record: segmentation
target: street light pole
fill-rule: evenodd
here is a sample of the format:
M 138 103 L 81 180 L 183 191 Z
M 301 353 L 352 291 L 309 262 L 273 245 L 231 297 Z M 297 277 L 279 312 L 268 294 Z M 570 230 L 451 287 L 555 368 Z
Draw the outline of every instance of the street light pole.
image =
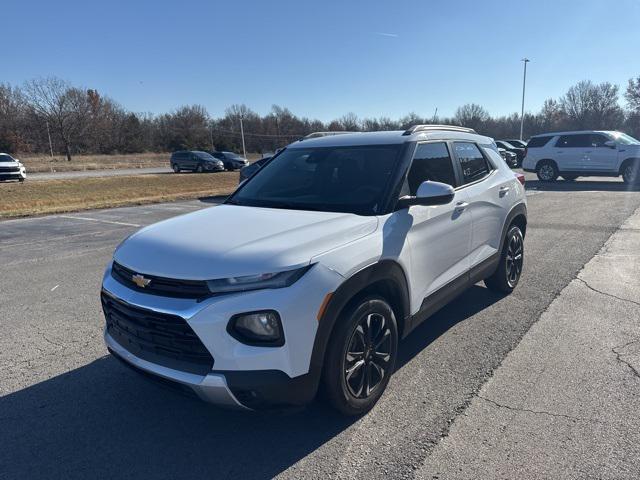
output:
M 243 123 L 243 117 L 241 114 L 240 119 L 241 135 L 242 139 L 243 155 L 245 159 L 246 157 L 246 151 L 244 134 Z
M 53 159 L 54 155 L 53 154 L 52 144 L 48 121 L 46 121 L 46 125 L 47 129 L 48 138 L 50 149 L 51 158 Z
M 526 81 L 527 63 L 531 61 L 527 58 L 524 58 L 521 60 L 524 64 L 523 86 L 522 93 L 522 99 L 521 114 L 520 137 L 521 142 L 523 139 L 524 114 L 525 91 L 526 85 Z

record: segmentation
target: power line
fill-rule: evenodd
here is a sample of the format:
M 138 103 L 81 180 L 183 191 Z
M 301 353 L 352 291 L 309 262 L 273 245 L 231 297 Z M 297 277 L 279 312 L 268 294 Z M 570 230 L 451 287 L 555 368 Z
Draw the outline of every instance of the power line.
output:
M 246 136 L 262 137 L 269 138 L 300 138 L 305 136 L 307 134 L 264 134 L 250 133 L 244 132 L 245 137 Z M 233 135 L 242 136 L 241 132 L 236 132 L 228 130 L 212 129 L 213 132 L 220 133 L 229 135 Z

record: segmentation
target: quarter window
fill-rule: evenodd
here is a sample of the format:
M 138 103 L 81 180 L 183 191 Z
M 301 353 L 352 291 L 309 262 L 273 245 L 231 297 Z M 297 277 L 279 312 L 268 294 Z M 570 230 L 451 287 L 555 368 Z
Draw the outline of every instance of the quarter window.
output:
M 451 157 L 448 149 L 446 143 L 442 142 L 424 143 L 418 145 L 402 193 L 415 196 L 420 185 L 425 181 L 434 181 L 456 186 L 456 180 Z
M 486 159 L 475 144 L 466 142 L 456 142 L 454 145 L 455 153 L 461 167 L 463 175 L 463 184 L 466 184 L 474 182 L 483 178 L 489 174 L 491 170 L 491 168 Z

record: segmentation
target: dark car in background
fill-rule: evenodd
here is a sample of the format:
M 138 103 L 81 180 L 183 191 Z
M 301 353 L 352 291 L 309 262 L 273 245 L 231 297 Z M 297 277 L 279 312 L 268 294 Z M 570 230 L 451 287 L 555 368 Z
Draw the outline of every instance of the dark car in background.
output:
M 516 154 L 505 149 L 500 147 L 498 147 L 498 151 L 507 164 L 510 168 L 517 168 L 518 166 L 518 159 Z
M 510 152 L 514 153 L 517 157 L 518 166 L 521 166 L 523 160 L 525 155 L 525 148 L 518 147 L 509 142 L 505 140 L 496 140 L 496 144 L 498 147 Z
M 250 164 L 247 159 L 233 152 L 223 151 L 211 151 L 210 154 L 217 159 L 223 162 L 225 169 L 231 171 L 243 168 Z
M 516 139 L 505 139 L 504 141 L 509 143 L 514 146 L 520 148 L 526 148 L 527 146 L 527 142 L 522 140 Z
M 171 154 L 170 165 L 174 172 L 178 173 L 184 170 L 192 171 L 200 173 L 205 172 L 209 172 L 224 171 L 224 166 L 223 162 L 215 158 L 207 152 L 201 151 L 177 151 Z
M 244 167 L 240 171 L 239 183 L 241 183 L 252 176 L 273 157 L 268 155 L 268 157 L 264 157 L 258 160 L 251 164 Z

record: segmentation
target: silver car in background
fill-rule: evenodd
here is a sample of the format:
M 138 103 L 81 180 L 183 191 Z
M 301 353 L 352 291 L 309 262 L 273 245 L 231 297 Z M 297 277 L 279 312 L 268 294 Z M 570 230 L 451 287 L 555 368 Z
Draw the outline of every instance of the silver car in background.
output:
M 14 158 L 10 155 L 5 153 L 0 153 L 0 181 L 5 180 L 17 180 L 22 183 L 26 178 L 26 168 L 19 160 Z

